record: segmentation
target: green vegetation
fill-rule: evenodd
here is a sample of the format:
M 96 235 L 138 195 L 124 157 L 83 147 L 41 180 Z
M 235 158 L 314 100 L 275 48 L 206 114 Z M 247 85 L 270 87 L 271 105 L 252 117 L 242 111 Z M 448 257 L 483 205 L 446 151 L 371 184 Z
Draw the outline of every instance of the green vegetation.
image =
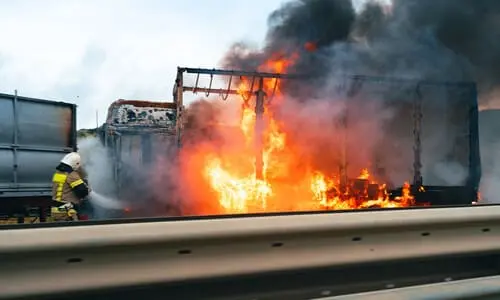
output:
M 96 135 L 96 129 L 81 129 L 77 131 L 77 138 L 79 139 L 89 137 L 95 137 Z

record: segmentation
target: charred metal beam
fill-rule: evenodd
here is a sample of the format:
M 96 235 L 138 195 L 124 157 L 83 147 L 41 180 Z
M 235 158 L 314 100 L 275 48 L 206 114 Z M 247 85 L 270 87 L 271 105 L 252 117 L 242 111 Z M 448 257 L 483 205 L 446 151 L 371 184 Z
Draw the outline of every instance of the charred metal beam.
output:
M 255 116 L 256 116 L 255 127 L 255 157 L 256 161 L 255 162 L 256 178 L 260 180 L 264 179 L 264 156 L 264 128 L 265 126 L 263 117 L 264 113 L 264 105 L 265 97 L 267 96 L 264 90 L 264 83 L 263 78 L 259 78 L 259 87 L 256 93 Z
M 176 79 L 173 92 L 174 99 L 174 103 L 176 103 L 177 107 L 177 114 L 176 118 L 177 118 L 176 126 L 177 144 L 178 148 L 182 148 L 182 141 L 183 119 L 183 85 L 184 87 L 183 78 L 183 74 L 182 72 L 178 67 Z
M 333 74 L 331 78 L 345 78 L 353 80 L 358 80 L 376 82 L 385 82 L 397 84 L 408 84 L 433 85 L 456 86 L 469 87 L 477 85 L 472 81 L 455 81 L 457 82 L 450 81 L 428 80 L 421 80 L 417 78 L 398 78 L 382 76 L 361 75 L 343 74 Z M 212 69 L 200 68 L 194 68 L 178 67 L 178 71 L 182 73 L 197 74 L 231 76 L 261 77 L 266 78 L 295 79 L 299 79 L 314 78 L 314 76 L 310 74 L 290 74 L 274 73 L 253 71 L 233 70 Z
M 338 77 L 340 78 L 344 77 L 353 80 L 359 80 L 371 82 L 391 83 L 398 84 L 415 84 L 431 86 L 440 86 L 469 87 L 473 87 L 477 84 L 472 81 L 447 81 L 421 80 L 417 78 L 399 78 L 380 76 L 362 75 L 358 75 L 340 74 L 338 75 L 333 75 L 332 78 Z
M 181 72 L 192 74 L 220 75 L 231 76 L 259 77 L 266 78 L 274 78 L 289 79 L 296 78 L 296 79 L 305 77 L 304 75 L 292 74 L 287 74 L 273 73 L 252 71 L 232 70 L 213 69 L 195 68 L 183 68 L 181 67 L 177 69 Z
M 423 116 L 422 111 L 422 97 L 421 92 L 420 85 L 417 85 L 414 98 L 413 105 L 413 119 L 414 123 L 413 132 L 414 143 L 413 148 L 414 155 L 413 172 L 413 184 L 416 189 L 423 185 L 422 168 L 422 141 L 421 137 L 422 125 L 422 120 Z
M 237 95 L 240 93 L 236 90 L 232 89 L 229 90 L 225 89 L 203 88 L 199 87 L 186 87 L 187 86 L 183 87 L 184 92 L 185 91 L 189 91 L 194 93 L 199 92 L 219 94 L 228 94 Z

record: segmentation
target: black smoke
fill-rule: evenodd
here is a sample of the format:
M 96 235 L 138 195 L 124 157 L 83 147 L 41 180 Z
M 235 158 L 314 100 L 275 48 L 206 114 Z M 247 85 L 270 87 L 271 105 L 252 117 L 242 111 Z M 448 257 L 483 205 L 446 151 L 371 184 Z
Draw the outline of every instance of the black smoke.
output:
M 289 72 L 308 74 L 318 84 L 323 84 L 321 80 L 333 73 L 343 73 L 393 76 L 447 81 L 470 80 L 476 81 L 483 96 L 495 89 L 500 83 L 500 0 L 393 0 L 389 5 L 376 1 L 366 1 L 361 10 L 356 11 L 351 0 L 294 0 L 283 5 L 270 15 L 268 21 L 268 30 L 264 48 L 259 50 L 245 48 L 245 43 L 239 43 L 229 51 L 223 62 L 223 68 L 256 69 L 262 62 L 278 52 L 288 55 L 293 52 L 299 52 L 299 59 Z M 305 47 L 306 43 L 314 43 L 314 51 Z
M 429 30 L 436 38 L 443 47 L 448 49 L 467 60 L 472 70 L 471 77 L 479 82 L 483 89 L 489 89 L 499 84 L 500 74 L 500 2 L 493 0 L 480 0 L 476 1 L 456 0 L 433 1 L 399 0 L 394 2 L 394 10 L 395 16 L 406 16 L 407 26 L 415 31 Z
M 289 56 L 293 53 L 299 53 L 299 58 L 289 72 L 305 73 L 316 78 L 326 74 L 329 70 L 324 63 L 331 58 L 331 51 L 324 51 L 337 42 L 349 40 L 351 30 L 356 18 L 355 11 L 350 0 L 325 1 L 321 0 L 301 0 L 299 1 L 292 1 L 284 4 L 278 9 L 271 13 L 268 19 L 268 30 L 264 49 L 251 49 L 245 48 L 245 44 L 241 42 L 235 44 L 227 54 L 222 63 L 224 68 L 234 68 L 248 70 L 255 70 L 266 60 L 277 55 Z M 314 46 L 314 53 L 306 48 L 307 42 Z
M 350 33 L 352 25 L 355 20 L 355 12 L 350 0 L 325 1 L 319 0 L 302 0 L 287 3 L 271 14 L 268 21 L 269 29 L 267 36 L 267 46 L 268 50 L 273 51 L 280 49 L 282 44 L 287 43 L 293 45 L 303 45 L 307 42 L 314 42 L 318 48 L 325 47 L 337 41 L 346 40 Z

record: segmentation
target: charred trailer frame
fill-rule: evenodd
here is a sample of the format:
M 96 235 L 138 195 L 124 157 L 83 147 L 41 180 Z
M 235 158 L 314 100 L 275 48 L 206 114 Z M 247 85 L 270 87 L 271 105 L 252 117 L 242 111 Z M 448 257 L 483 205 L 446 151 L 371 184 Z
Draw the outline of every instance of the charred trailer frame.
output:
M 478 190 L 481 178 L 481 164 L 479 143 L 477 88 L 475 82 L 445 82 L 356 75 L 339 75 L 332 79 L 336 82 L 330 85 L 332 98 L 343 100 L 345 105 L 344 116 L 340 119 L 341 126 L 348 128 L 356 121 L 351 116 L 357 104 L 366 105 L 371 101 L 387 110 L 391 110 L 394 116 L 391 121 L 386 121 L 383 126 L 386 132 L 381 142 L 393 145 L 386 150 L 394 156 L 399 152 L 404 154 L 405 160 L 399 170 L 402 176 L 395 181 L 396 187 L 389 191 L 392 197 L 401 195 L 404 181 L 411 181 L 412 192 L 418 204 L 445 205 L 469 205 L 478 199 Z M 229 94 L 238 95 L 242 92 L 230 87 L 233 76 L 252 78 L 252 87 L 247 92 L 248 96 L 256 95 L 256 116 L 260 114 L 259 103 L 267 100 L 268 95 L 262 96 L 258 84 L 253 84 L 263 78 L 273 78 L 277 80 L 298 80 L 311 79 L 305 74 L 285 74 L 256 72 L 237 70 L 225 70 L 178 67 L 173 93 L 174 101 L 177 105 L 177 114 L 178 120 L 176 127 L 178 148 L 182 147 L 183 121 L 183 93 L 189 91 L 194 93 L 219 94 L 224 100 Z M 349 157 L 351 137 L 347 133 L 342 142 L 343 152 L 339 169 L 343 180 L 347 183 L 350 166 Z M 378 161 L 377 154 L 373 154 L 375 163 L 371 171 L 377 175 L 391 170 L 390 164 Z M 225 77 L 228 84 L 227 88 L 211 88 L 214 75 Z M 198 87 L 199 75 L 210 75 L 210 83 L 209 87 Z M 192 86 L 184 85 L 184 73 L 196 75 L 196 83 Z M 460 178 L 447 179 L 447 172 L 454 176 L 460 173 Z M 440 151 L 440 155 L 433 155 Z
M 257 178 L 262 178 L 264 165 L 263 158 L 263 138 L 262 134 L 264 126 L 263 119 L 265 105 L 271 101 L 274 97 L 279 80 L 300 78 L 300 76 L 289 74 L 271 73 L 265 72 L 234 70 L 192 68 L 178 67 L 177 74 L 173 90 L 173 97 L 174 101 L 177 105 L 177 114 L 178 120 L 176 128 L 177 144 L 179 150 L 182 146 L 182 139 L 184 127 L 184 92 L 189 91 L 195 94 L 201 91 L 207 97 L 213 94 L 217 94 L 225 101 L 231 95 L 244 95 L 245 106 L 254 95 L 255 97 L 255 108 L 256 120 L 254 129 L 256 138 L 255 149 L 255 166 Z M 247 91 L 238 90 L 232 86 L 233 78 L 242 78 L 244 77 L 251 78 L 251 85 Z M 212 84 L 214 80 L 214 76 L 221 76 L 225 78 L 228 83 L 226 88 L 213 88 Z M 184 73 L 191 74 L 196 74 L 196 80 L 194 86 L 186 86 L 184 83 Z M 267 94 L 264 88 L 264 79 L 274 79 L 274 88 L 271 94 Z M 209 87 L 200 87 L 199 84 L 200 75 L 210 75 L 210 80 Z
M 148 196 L 151 180 L 151 170 L 155 163 L 155 154 L 169 157 L 175 153 L 169 152 L 168 146 L 155 152 L 154 147 L 161 145 L 161 141 L 175 145 L 176 108 L 175 103 L 137 100 L 126 100 L 120 99 L 110 105 L 105 123 L 99 130 L 99 135 L 101 142 L 105 147 L 111 160 L 115 185 L 115 191 L 117 198 L 131 203 L 133 209 L 140 209 L 155 202 Z M 147 203 L 136 203 L 139 201 Z
M 369 76 L 343 76 L 337 79 L 337 84 L 333 93 L 345 101 L 343 125 L 347 130 L 356 122 L 354 110 L 374 101 L 381 112 L 393 115 L 382 122 L 383 136 L 380 141 L 380 150 L 387 152 L 375 154 L 373 168 L 377 176 L 396 171 L 391 168 L 391 158 L 379 160 L 379 156 L 403 156 L 399 159 L 409 162 L 403 165 L 399 163 L 399 173 L 412 180 L 412 190 L 418 204 L 443 205 L 469 205 L 478 199 L 478 191 L 481 178 L 481 168 L 477 90 L 475 82 L 446 82 L 410 80 Z M 351 143 L 347 134 L 345 164 L 340 169 L 348 170 Z M 401 195 L 401 187 L 390 191 L 393 196 Z

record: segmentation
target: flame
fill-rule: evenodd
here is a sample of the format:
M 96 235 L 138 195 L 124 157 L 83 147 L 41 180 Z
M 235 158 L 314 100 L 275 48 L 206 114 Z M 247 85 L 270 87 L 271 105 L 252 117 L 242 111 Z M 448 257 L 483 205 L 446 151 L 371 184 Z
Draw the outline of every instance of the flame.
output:
M 410 193 L 409 184 L 405 183 L 400 197 L 390 200 L 385 184 L 374 181 L 367 168 L 362 170 L 358 178 L 351 182 L 342 183 L 338 176 L 324 174 L 312 168 L 295 154 L 284 130 L 284 125 L 275 119 L 269 105 L 264 105 L 263 120 L 264 128 L 259 133 L 255 128 L 257 121 L 253 93 L 260 83 L 251 78 L 241 78 L 237 91 L 243 100 L 239 128 L 243 139 L 241 145 L 220 151 L 206 153 L 203 174 L 210 187 L 215 193 L 222 213 L 244 213 L 292 210 L 343 209 L 353 209 L 373 207 L 400 207 L 414 205 L 414 200 Z M 287 57 L 282 54 L 277 54 L 262 65 L 259 70 L 263 72 L 285 73 L 298 57 L 296 53 Z M 274 78 L 263 79 L 263 89 L 267 96 L 273 95 L 273 103 L 282 101 L 281 80 Z M 256 141 L 262 137 L 262 176 L 259 176 L 256 166 Z M 306 44 L 306 48 L 315 49 L 315 43 Z
M 358 179 L 369 179 L 370 174 L 369 173 L 368 169 L 364 168 L 366 169 L 362 169 L 361 173 L 358 177 Z
M 406 182 L 402 190 L 402 196 L 396 197 L 394 201 L 389 199 L 389 195 L 385 184 L 379 184 L 375 181 L 369 182 L 370 176 L 367 169 L 363 169 L 355 182 L 342 188 L 340 181 L 336 181 L 318 172 L 313 177 L 311 183 L 311 189 L 320 206 L 326 209 L 351 209 L 375 207 L 383 207 L 388 208 L 403 207 L 413 205 L 414 198 L 410 193 L 410 186 Z
M 306 42 L 304 45 L 305 50 L 309 52 L 313 52 L 317 50 L 317 44 L 313 42 Z
M 265 210 L 267 205 L 267 199 L 272 193 L 270 185 L 265 181 L 256 179 L 254 174 L 248 176 L 243 178 L 237 178 L 233 176 L 221 166 L 221 161 L 217 158 L 213 158 L 207 166 L 207 170 L 211 186 L 220 193 L 219 201 L 221 206 L 228 211 L 242 213 L 248 213 L 252 207 L 255 210 Z

